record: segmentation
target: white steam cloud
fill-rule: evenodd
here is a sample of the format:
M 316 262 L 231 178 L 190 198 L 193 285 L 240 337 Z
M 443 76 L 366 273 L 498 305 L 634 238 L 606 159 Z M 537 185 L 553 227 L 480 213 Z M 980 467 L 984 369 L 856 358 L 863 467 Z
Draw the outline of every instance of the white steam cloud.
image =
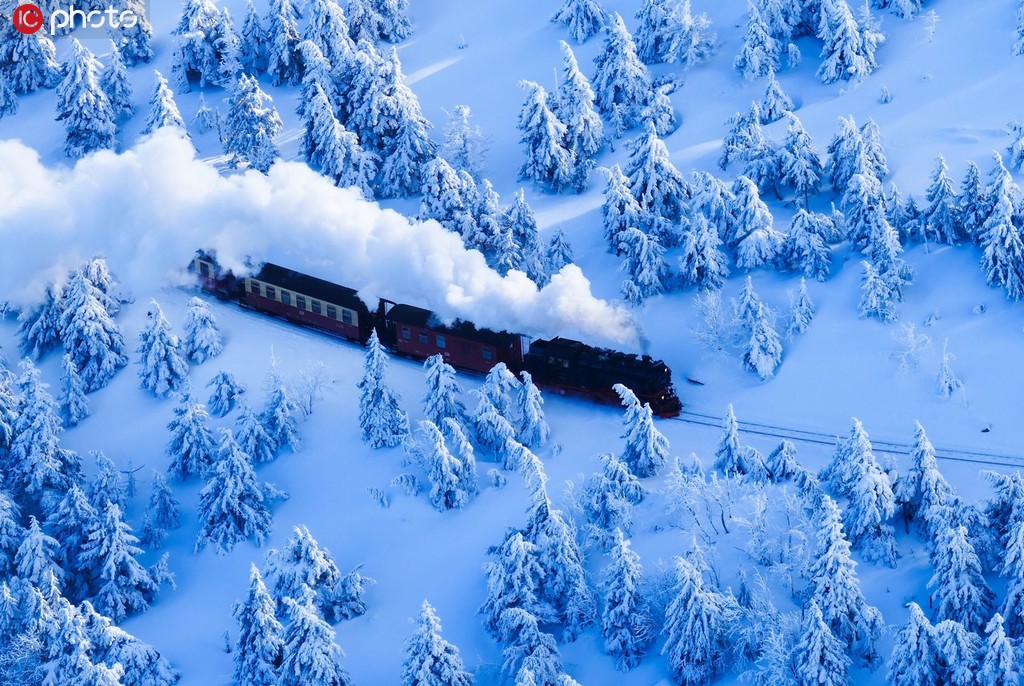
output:
M 639 342 L 635 321 L 623 307 L 593 297 L 588 281 L 577 267 L 569 265 L 540 290 L 522 274 L 514 272 L 503 278 L 487 267 L 479 252 L 465 250 L 459 238 L 434 222 L 413 223 L 397 213 L 363 200 L 354 191 L 339 189 L 301 163 L 278 163 L 267 177 L 257 173 L 223 176 L 210 165 L 196 159 L 193 148 L 171 131 L 164 130 L 123 154 L 99 153 L 68 169 L 44 167 L 35 151 L 16 141 L 0 142 L 0 298 L 22 305 L 37 301 L 46 282 L 94 255 L 105 255 L 114 273 L 135 293 L 183 280 L 183 269 L 199 247 L 215 250 L 221 263 L 239 271 L 246 260 L 271 261 L 354 288 L 371 304 L 379 296 L 432 309 L 444 317 L 469 319 L 482 326 L 539 336 L 562 335 L 633 348 Z

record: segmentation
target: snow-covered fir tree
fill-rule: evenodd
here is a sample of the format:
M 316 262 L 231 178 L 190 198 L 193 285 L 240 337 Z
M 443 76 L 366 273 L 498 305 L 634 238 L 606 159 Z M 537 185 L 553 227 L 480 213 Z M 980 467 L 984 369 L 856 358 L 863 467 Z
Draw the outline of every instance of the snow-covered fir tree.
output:
M 793 648 L 794 683 L 798 686 L 848 686 L 851 682 L 849 675 L 851 662 L 842 643 L 836 638 L 829 626 L 825 623 L 822 612 L 816 601 L 812 599 L 805 613 L 805 623 L 799 643 Z
M 897 313 L 895 307 L 897 300 L 888 282 L 880 273 L 878 268 L 869 262 L 863 260 L 861 264 L 864 271 L 864 277 L 862 283 L 862 294 L 859 307 L 859 316 L 864 317 L 873 317 L 885 322 L 891 322 L 897 318 Z
M 825 168 L 826 176 L 837 194 L 844 195 L 850 180 L 854 175 L 861 172 L 865 158 L 863 137 L 852 115 L 848 117 L 840 117 L 840 127 L 831 140 L 826 150 L 828 158 Z
M 792 114 L 795 106 L 792 100 L 783 90 L 777 79 L 774 71 L 769 71 L 765 92 L 760 103 L 761 124 L 769 124 L 779 120 L 788 114 Z
M 100 512 L 104 511 L 107 504 L 111 502 L 118 505 L 124 513 L 128 505 L 128 496 L 122 483 L 120 475 L 112 460 L 101 451 L 95 450 L 89 452 L 96 464 L 96 473 L 88 488 L 88 498 L 95 509 Z
M 952 686 L 977 686 L 977 676 L 980 666 L 980 658 L 982 643 L 978 635 L 965 629 L 960 623 L 950 620 L 937 623 L 934 627 L 937 645 L 942 657 L 941 678 Z
M 744 450 L 740 443 L 738 433 L 738 422 L 731 402 L 726 415 L 723 419 L 723 433 L 716 451 L 714 469 L 726 476 L 744 475 L 747 471 Z
M 526 199 L 524 190 L 520 188 L 514 195 L 511 204 L 504 210 L 500 219 L 515 244 L 521 259 L 520 263 L 515 267 L 526 273 L 528 277 L 536 283 L 542 282 L 546 278 L 543 261 L 542 249 L 536 216 Z
M 243 73 L 236 81 L 231 97 L 228 113 L 225 119 L 222 140 L 225 152 L 229 155 L 233 166 L 247 165 L 265 173 L 276 154 L 273 141 L 281 132 L 283 124 L 270 96 L 261 89 L 255 78 Z M 267 158 L 268 150 L 274 153 Z
M 336 185 L 345 187 L 354 186 L 360 190 L 365 198 L 373 198 L 372 183 L 377 171 L 377 156 L 363 149 L 356 135 L 346 130 L 334 115 L 333 108 L 323 88 L 318 83 L 313 86 L 309 101 L 305 105 L 305 131 L 300 143 L 300 152 L 311 165 L 333 180 Z
M 668 636 L 661 653 L 667 655 L 669 671 L 680 686 L 697 686 L 708 683 L 726 669 L 731 627 L 737 620 L 736 601 L 732 597 L 707 587 L 698 569 L 688 560 L 676 556 L 674 560 L 675 574 L 674 596 L 667 609 L 663 632 Z
M 126 669 L 122 686 L 173 686 L 181 677 L 155 649 L 122 630 L 112 623 L 110 619 L 98 613 L 89 601 L 83 601 L 79 609 L 85 624 L 87 636 L 92 644 L 94 662 L 109 665 L 121 665 Z
M 114 148 L 116 135 L 115 113 L 107 96 L 100 85 L 99 78 L 101 66 L 91 51 L 72 38 L 72 55 L 62 67 L 64 77 L 57 86 L 57 120 L 64 121 L 66 132 L 64 151 L 68 157 L 80 158 L 93 151 Z
M 154 471 L 150 497 L 146 510 L 140 542 L 153 548 L 160 548 L 172 529 L 177 529 L 180 525 L 179 503 L 175 498 L 173 492 L 167 484 L 162 474 Z
M 271 368 L 267 384 L 270 392 L 263 410 L 260 414 L 260 421 L 278 451 L 287 447 L 293 452 L 299 449 L 300 442 L 297 421 L 301 411 L 296 402 L 292 399 L 289 391 L 276 368 L 276 361 L 272 361 Z
M 702 214 L 717 230 L 723 241 L 729 238 L 733 232 L 735 197 L 727 184 L 723 181 L 706 172 L 697 171 L 692 173 L 690 205 L 692 218 Z
M 378 38 L 393 43 L 398 43 L 411 35 L 413 26 L 408 16 L 408 0 L 374 0 L 373 6 L 380 18 L 378 33 Z
M 748 177 L 740 175 L 737 179 L 734 187 L 735 199 L 734 219 L 731 234 L 727 239 L 728 245 L 737 246 L 755 232 L 761 231 L 761 236 L 771 239 L 763 244 L 769 248 L 775 244 L 774 218 L 767 206 L 761 199 L 756 183 Z M 750 247 L 761 246 L 763 241 L 755 241 Z M 749 258 L 755 261 L 753 251 Z
M 147 323 L 139 337 L 139 345 L 136 351 L 139 355 L 141 387 L 157 396 L 165 396 L 182 388 L 188 377 L 188 366 L 183 356 L 179 339 L 173 332 L 159 305 L 155 300 L 151 300 L 147 316 Z
M 503 613 L 501 620 L 501 638 L 507 645 L 503 652 L 502 672 L 509 678 L 515 678 L 515 686 L 578 686 L 577 682 L 565 675 L 562 661 L 554 636 L 541 630 L 538 618 L 533 614 L 521 608 L 512 608 Z
M 246 13 L 244 18 L 240 35 L 240 47 L 239 58 L 242 69 L 246 74 L 257 75 L 266 70 L 268 62 L 268 41 L 266 32 L 261 19 L 251 0 L 246 1 Z
M 566 234 L 561 229 L 557 229 L 552 234 L 544 254 L 544 266 L 548 276 L 556 274 L 565 266 L 575 262 L 573 250 Z
M 459 420 L 464 416 L 465 409 L 458 398 L 462 391 L 455 378 L 455 370 L 445 362 L 441 355 L 435 355 L 428 358 L 424 363 L 425 380 L 428 389 L 423 398 L 424 412 L 427 419 L 437 425 L 441 424 L 446 417 Z
M 175 417 L 167 426 L 171 436 L 166 448 L 166 454 L 172 459 L 167 472 L 176 479 L 183 480 L 195 475 L 206 476 L 211 468 L 215 458 L 216 445 L 211 431 L 207 425 L 209 416 L 204 406 L 194 401 L 186 392 L 174 410 Z
M 614 533 L 614 543 L 610 552 L 611 560 L 604 573 L 603 600 L 601 619 L 601 633 L 604 640 L 604 652 L 614 658 L 619 669 L 630 669 L 639 664 L 652 639 L 653 623 L 647 600 L 644 595 L 644 577 L 640 559 L 620 530 L 616 529 Z
M 225 371 L 219 371 L 206 386 L 213 389 L 206 405 L 213 416 L 224 417 L 233 410 L 237 402 L 245 394 L 245 387 L 235 379 L 234 375 Z
M 568 29 L 570 34 L 577 43 L 582 43 L 590 37 L 600 31 L 607 21 L 606 14 L 600 4 L 599 0 L 565 0 L 560 8 L 550 20 L 564 24 Z
M 351 679 L 340 663 L 343 653 L 335 642 L 335 632 L 327 622 L 319 616 L 312 604 L 302 599 L 284 598 L 289 621 L 283 637 L 284 641 L 278 686 L 351 686 Z
M 665 224 L 678 222 L 684 213 L 688 191 L 685 179 L 669 158 L 667 147 L 657 134 L 652 123 L 648 122 L 643 133 L 629 144 L 629 158 L 625 170 L 633 196 L 647 215 L 650 226 L 635 226 L 649 232 L 657 233 L 670 246 L 677 241 L 674 228 Z
M 931 240 L 938 243 L 954 244 L 959 236 L 959 223 L 956 209 L 957 205 L 957 195 L 952 181 L 948 175 L 948 168 L 944 159 L 941 155 L 936 158 L 936 166 L 931 178 L 931 182 L 926 192 L 926 199 L 929 204 L 924 211 L 923 234 L 926 240 Z
M 230 61 L 231 55 L 222 55 L 219 49 L 225 46 L 214 44 L 222 29 L 223 16 L 221 11 L 212 0 L 189 0 L 183 4 L 182 13 L 177 26 L 171 33 L 175 37 L 172 60 L 172 77 L 180 91 L 189 92 L 191 82 L 197 82 L 201 86 L 218 85 L 222 86 L 227 85 L 221 70 L 222 61 L 226 56 Z
M 654 89 L 649 102 L 640 115 L 644 126 L 649 122 L 659 136 L 664 136 L 673 132 L 677 127 L 676 113 L 670 97 L 671 92 L 675 89 L 674 84 L 664 84 Z
M 783 351 L 780 338 L 774 323 L 774 315 L 771 310 L 762 304 L 758 309 L 751 325 L 751 334 L 744 351 L 743 360 L 745 366 L 764 380 L 772 377 L 781 362 Z
M 948 337 L 944 342 L 943 349 L 937 381 L 938 393 L 943 397 L 948 399 L 955 393 L 963 388 L 963 383 L 952 368 L 952 363 L 955 359 L 955 355 L 950 352 L 948 348 Z
M 647 226 L 649 220 L 632 193 L 628 179 L 616 163 L 609 168 L 603 168 L 607 178 L 602 209 L 604 236 L 609 251 L 617 255 L 621 254 L 622 235 L 627 229 Z
M 818 477 L 825 484 L 839 497 L 851 498 L 857 481 L 860 477 L 865 464 L 877 463 L 869 436 L 860 419 L 853 418 L 850 431 L 847 437 L 838 440 L 831 461 L 819 472 Z
M 472 112 L 469 106 L 460 104 L 455 106 L 449 116 L 449 120 L 444 130 L 444 142 L 441 149 L 441 154 L 451 165 L 454 169 L 468 172 L 475 179 L 481 178 L 488 146 L 487 138 L 478 125 L 471 123 Z
M 439 427 L 450 452 L 459 462 L 459 486 L 470 497 L 477 495 L 479 491 L 478 479 L 474 448 L 463 426 L 456 420 L 452 418 L 445 418 Z
M 388 358 L 377 336 L 376 331 L 373 331 L 367 344 L 363 376 L 358 385 L 360 392 L 360 414 L 359 418 L 363 440 L 374 448 L 397 446 L 409 432 L 408 416 L 399 406 L 399 396 L 389 386 L 386 380 Z
M 638 306 L 649 297 L 662 293 L 666 290 L 671 273 L 664 256 L 665 249 L 658 239 L 635 228 L 629 228 L 622 232 L 620 250 L 624 253 L 625 258 L 620 269 L 626 273 L 628 278 L 623 284 L 622 293 L 625 300 L 634 306 Z
M 976 240 L 982 225 L 987 217 L 986 191 L 982 181 L 980 167 L 973 161 L 968 161 L 968 165 L 960 184 L 956 207 L 958 223 L 962 234 L 970 240 Z
M 820 7 L 821 18 L 818 27 L 817 36 L 824 43 L 821 53 L 823 60 L 816 74 L 826 85 L 841 80 L 850 80 L 859 81 L 872 73 L 877 66 L 874 52 L 879 43 L 884 42 L 885 38 L 870 22 L 870 17 L 863 17 L 861 23 L 855 18 L 846 0 L 822 0 Z
M 297 21 L 297 14 L 291 0 L 272 0 L 265 22 L 268 67 L 267 72 L 273 79 L 274 85 L 299 85 L 302 77 L 302 59 L 298 48 L 301 38 Z
M 417 449 L 427 473 L 431 488 L 428 496 L 432 505 L 439 511 L 461 508 L 468 504 L 471 496 L 463 482 L 463 466 L 460 460 L 451 453 L 439 428 L 431 422 L 425 420 L 420 422 L 417 434 Z
M 908 605 L 910 612 L 908 623 L 899 631 L 889 666 L 888 673 L 889 683 L 895 686 L 931 686 L 941 683 L 941 674 L 943 657 L 940 653 L 935 629 L 929 621 L 918 604 L 911 601 Z
M 270 534 L 271 516 L 267 503 L 266 493 L 258 482 L 248 457 L 242 452 L 229 429 L 222 429 L 219 451 L 208 482 L 200 492 L 198 510 L 201 527 L 196 539 L 195 552 L 201 551 L 208 543 L 221 555 L 230 552 L 238 542 L 251 538 L 260 546 Z
M 17 549 L 13 559 L 15 571 L 18 578 L 39 588 L 44 588 L 51 576 L 59 581 L 63 578 L 64 574 L 59 565 L 60 543 L 55 539 L 44 532 L 35 517 L 30 515 L 24 537 Z
M 307 21 L 302 37 L 317 47 L 329 66 L 337 70 L 342 70 L 351 58 L 351 54 L 356 48 L 350 37 L 347 19 L 344 11 L 335 0 L 313 0 L 305 5 Z M 309 64 L 304 55 L 304 65 L 307 77 L 309 72 Z
M 778 264 L 782 262 L 783 252 L 786 236 L 771 226 L 754 229 L 738 242 L 736 263 L 738 267 L 748 271 L 760 267 Z
M 1020 193 L 997 153 L 993 179 L 988 189 L 986 199 L 990 209 L 987 217 L 977 234 L 983 250 L 981 265 L 989 285 L 1004 287 L 1011 299 L 1018 300 L 1024 297 L 1024 244 L 1013 222 L 1015 202 L 1013 198 Z
M 184 330 L 183 353 L 188 360 L 197 364 L 201 364 L 210 358 L 219 354 L 223 349 L 222 337 L 215 318 L 207 302 L 200 298 L 194 296 L 189 302 L 185 312 Z
M 831 252 L 824 231 L 824 216 L 810 213 L 801 207 L 794 215 L 784 248 L 787 265 L 801 272 L 806 276 L 823 282 L 829 274 L 831 267 Z
M 97 610 L 115 621 L 119 621 L 129 615 L 146 610 L 158 594 L 158 583 L 136 558 L 144 551 L 137 547 L 138 538 L 134 536 L 131 526 L 124 520 L 121 508 L 115 503 L 109 502 L 100 514 L 83 547 L 81 561 L 93 572 L 95 592 L 91 599 Z
M 621 384 L 617 384 L 614 388 L 619 395 L 622 403 L 626 410 L 623 420 L 625 428 L 622 437 L 626 442 L 620 458 L 629 468 L 632 473 L 641 478 L 655 476 L 668 461 L 669 453 L 669 441 L 654 425 L 653 414 L 649 404 L 642 404 L 633 392 Z
M 594 108 L 595 95 L 589 81 L 579 68 L 575 55 L 567 43 L 560 41 L 560 48 L 563 59 L 562 72 L 558 87 L 556 109 L 559 120 L 565 124 L 564 143 L 569 152 L 575 156 L 578 176 L 586 174 L 592 165 L 592 160 L 602 147 L 604 135 L 603 123 Z
M 980 683 L 986 686 L 1011 686 L 1018 684 L 1021 676 L 1018 667 L 1018 661 L 1012 639 L 1006 636 L 1002 615 L 996 613 L 984 628 L 987 635 L 978 677 Z
M 898 557 L 893 528 L 888 522 L 895 512 L 895 497 L 888 477 L 870 452 L 851 455 L 850 473 L 855 475 L 850 484 L 849 496 L 850 500 L 846 513 L 848 535 L 854 549 L 860 551 L 864 559 L 894 568 Z
M 520 179 L 527 179 L 546 186 L 557 192 L 573 187 L 576 180 L 577 159 L 572 151 L 565 147 L 567 127 L 552 111 L 548 103 L 547 91 L 536 82 L 524 81 L 520 85 L 529 92 L 520 113 L 517 127 L 521 133 L 520 142 L 524 146 L 525 159 L 519 171 Z
M 905 520 L 909 522 L 914 519 L 920 531 L 927 534 L 927 539 L 934 540 L 937 530 L 932 528 L 944 520 L 946 503 L 953 495 L 953 490 L 939 470 L 934 449 L 922 425 L 916 421 L 915 426 L 915 437 L 910 456 L 910 467 L 901 473 L 896 482 L 895 495 Z
M 18 507 L 4 491 L 0 490 L 0 572 L 7 578 L 14 575 L 14 561 L 16 552 L 24 538 L 25 533 L 20 523 L 20 512 Z M 69 491 L 76 490 L 81 495 L 81 490 L 75 484 Z M 84 503 L 88 508 L 88 502 Z
M 253 465 L 272 461 L 276 455 L 277 445 L 264 426 L 260 417 L 247 402 L 242 400 L 236 424 L 235 437 L 241 449 L 250 459 Z
M 488 563 L 486 567 L 488 578 L 488 593 L 480 612 L 484 617 L 484 625 L 492 635 L 500 636 L 501 617 L 510 608 L 519 608 L 531 613 L 544 615 L 538 595 L 538 585 L 544 574 L 537 558 L 537 546 L 526 540 L 521 532 L 513 531 L 507 537 L 501 546 L 493 551 L 496 560 Z
M 324 93 L 331 107 L 332 114 L 339 110 L 341 96 L 339 91 L 335 69 L 316 42 L 307 39 L 299 43 L 298 49 L 302 58 L 304 72 L 303 77 L 299 103 L 296 110 L 299 115 L 309 119 L 309 108 L 318 85 Z M 332 0 L 319 0 L 321 4 Z
M 475 677 L 465 667 L 457 647 L 443 638 L 441 623 L 434 608 L 424 599 L 416 631 L 405 643 L 401 682 L 401 686 L 473 686 Z
M 881 138 L 881 131 L 875 119 L 869 118 L 861 128 L 861 133 L 863 144 L 864 161 L 868 169 L 880 180 L 890 174 Z
M 430 123 L 421 115 L 418 102 L 414 96 L 400 101 L 399 124 L 394 135 L 385 138 L 388 142 L 383 152 L 377 191 L 381 197 L 404 197 L 418 192 L 422 186 L 422 168 L 436 155 L 436 147 L 429 137 Z M 397 57 L 391 58 L 397 62 Z
M 637 47 L 637 53 L 641 60 L 648 64 L 660 63 L 665 61 L 673 38 L 672 31 L 674 25 L 672 20 L 674 11 L 676 11 L 675 0 L 643 0 L 635 16 L 638 22 L 634 36 Z
M 152 28 L 141 0 L 120 0 L 119 4 L 123 10 L 130 10 L 138 19 L 134 26 L 128 26 L 128 22 L 123 22 L 118 29 L 116 43 L 125 63 L 129 66 L 134 66 L 151 61 L 154 55 L 152 47 Z
M 786 138 L 779 155 L 782 182 L 793 189 L 805 209 L 808 205 L 810 196 L 816 193 L 820 187 L 824 169 L 819 155 L 813 146 L 811 139 L 795 114 L 789 114 L 789 126 Z
M 670 0 L 673 6 L 666 32 L 672 38 L 667 46 L 665 61 L 678 64 L 685 70 L 708 61 L 713 55 L 718 43 L 718 38 L 712 27 L 712 23 L 705 12 L 696 15 L 692 15 L 690 0 Z
M 548 440 L 550 433 L 550 428 L 546 420 L 543 408 L 544 400 L 539 389 L 535 386 L 529 373 L 524 370 L 521 374 L 522 381 L 516 392 L 516 416 L 518 417 L 516 437 L 521 443 L 530 448 L 537 448 L 543 446 Z
M 282 662 L 284 643 L 283 636 L 284 630 L 276 616 L 274 600 L 270 595 L 256 565 L 252 563 L 250 567 L 248 592 L 245 599 L 234 604 L 233 613 L 239 628 L 239 635 L 233 656 L 234 668 L 233 676 L 237 683 L 255 686 L 277 686 L 279 677 L 278 670 Z
M 89 403 L 85 393 L 85 389 L 76 367 L 70 355 L 66 354 L 62 357 L 61 367 L 62 377 L 62 388 L 59 400 L 64 420 L 65 426 L 74 426 L 90 415 Z
M 743 75 L 746 80 L 751 81 L 776 73 L 781 67 L 780 59 L 782 47 L 779 41 L 771 35 L 756 3 L 752 2 L 748 4 L 748 17 L 745 34 L 738 52 L 733 62 L 733 67 Z
M 728 257 L 722 248 L 722 242 L 717 228 L 702 214 L 694 214 L 691 220 L 689 229 L 683 233 L 682 254 L 679 259 L 679 274 L 684 283 L 694 285 L 701 290 L 712 291 L 720 289 L 725 279 L 729 274 Z
M 49 283 L 46 288 L 41 302 L 34 307 L 25 309 L 19 314 L 17 334 L 19 339 L 21 352 L 37 362 L 47 352 L 60 344 L 60 320 L 64 309 L 63 290 L 57 283 Z
M 968 630 L 979 631 L 989 615 L 993 601 L 993 594 L 984 578 L 980 560 L 969 538 L 966 527 L 951 523 L 938 530 L 932 557 L 934 573 L 927 586 L 932 590 L 931 601 L 936 621 L 951 619 L 964 625 Z
M 640 121 L 642 110 L 646 106 L 652 86 L 651 76 L 647 68 L 638 58 L 635 44 L 619 13 L 612 13 L 605 28 L 606 36 L 600 54 L 595 58 L 596 70 L 593 85 L 599 109 L 607 116 L 611 115 L 616 106 L 620 107 L 621 124 L 627 129 L 632 128 Z
M 130 117 L 135 111 L 133 100 L 133 90 L 121 52 L 112 41 L 110 55 L 99 77 L 99 84 L 107 96 L 110 106 L 115 118 Z
M 47 31 L 38 31 L 34 33 L 20 33 L 12 21 L 6 21 L 0 31 L 0 79 L 16 94 L 29 93 L 42 88 L 52 88 L 61 80 L 61 68 L 56 59 L 56 49 Z
M 849 180 L 841 203 L 851 244 L 858 250 L 870 254 L 872 233 L 882 230 L 883 225 L 888 223 L 885 212 L 885 200 L 880 181 L 872 172 L 854 174 Z
M 807 290 L 806 279 L 802 277 L 800 283 L 800 287 L 793 301 L 791 310 L 789 330 L 790 334 L 800 334 L 805 333 L 815 313 L 815 305 Z
M 768 471 L 769 477 L 773 482 L 779 482 L 791 479 L 805 473 L 797 458 L 795 445 L 788 440 L 783 440 L 768 456 L 765 461 L 765 467 Z

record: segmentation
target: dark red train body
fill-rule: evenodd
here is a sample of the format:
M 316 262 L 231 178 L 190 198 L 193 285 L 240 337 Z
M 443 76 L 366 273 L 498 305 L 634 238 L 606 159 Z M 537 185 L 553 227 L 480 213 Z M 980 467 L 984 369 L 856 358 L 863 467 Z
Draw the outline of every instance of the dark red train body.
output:
M 484 374 L 501 361 L 514 371 L 528 370 L 538 385 L 608 403 L 620 402 L 612 386 L 619 383 L 629 388 L 660 417 L 678 416 L 683 407 L 675 392 L 669 368 L 660 360 L 599 348 L 566 338 L 528 341 L 524 335 L 478 328 L 470 322 L 459 321 L 450 325 L 443 324 L 430 310 L 381 299 L 373 312 L 352 289 L 266 262 L 253 276 L 240 277 L 222 270 L 211 255 L 200 251 L 190 267 L 196 274 L 202 289 L 224 299 L 365 345 L 374 329 L 383 344 L 397 354 L 420 360 L 439 354 L 454 368 Z

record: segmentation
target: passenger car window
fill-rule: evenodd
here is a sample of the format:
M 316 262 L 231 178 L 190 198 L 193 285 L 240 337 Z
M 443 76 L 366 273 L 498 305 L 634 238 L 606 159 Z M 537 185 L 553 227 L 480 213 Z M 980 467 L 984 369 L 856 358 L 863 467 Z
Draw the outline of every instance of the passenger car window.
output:
M 435 335 L 436 346 L 442 349 L 446 348 L 446 340 L 445 336 L 441 335 Z
M 271 286 L 266 286 L 266 297 L 273 300 L 276 300 L 276 292 L 275 288 Z

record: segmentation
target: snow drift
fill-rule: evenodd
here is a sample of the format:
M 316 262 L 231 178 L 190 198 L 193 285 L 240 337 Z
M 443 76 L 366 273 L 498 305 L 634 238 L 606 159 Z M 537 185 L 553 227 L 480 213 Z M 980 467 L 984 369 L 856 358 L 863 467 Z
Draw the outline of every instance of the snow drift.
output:
M 0 237 L 6 249 L 0 254 L 0 289 L 15 305 L 38 300 L 45 284 L 92 255 L 106 255 L 111 268 L 130 289 L 139 292 L 170 283 L 185 283 L 184 269 L 198 247 L 215 250 L 220 262 L 240 273 L 249 264 L 271 261 L 357 289 L 369 303 L 378 296 L 431 308 L 446 318 L 465 318 L 484 326 L 542 336 L 558 334 L 635 347 L 639 339 L 633 316 L 620 306 L 593 297 L 588 280 L 574 264 L 566 267 L 540 290 L 521 272 L 502 277 L 488 267 L 480 252 L 466 250 L 459 237 L 434 222 L 417 223 L 363 199 L 353 190 L 339 189 L 302 163 L 278 162 L 267 176 L 252 172 L 224 177 L 213 166 L 196 159 L 193 147 L 167 128 L 122 154 L 104 152 L 88 157 L 69 169 L 43 167 L 36 152 L 16 141 L 0 142 Z

